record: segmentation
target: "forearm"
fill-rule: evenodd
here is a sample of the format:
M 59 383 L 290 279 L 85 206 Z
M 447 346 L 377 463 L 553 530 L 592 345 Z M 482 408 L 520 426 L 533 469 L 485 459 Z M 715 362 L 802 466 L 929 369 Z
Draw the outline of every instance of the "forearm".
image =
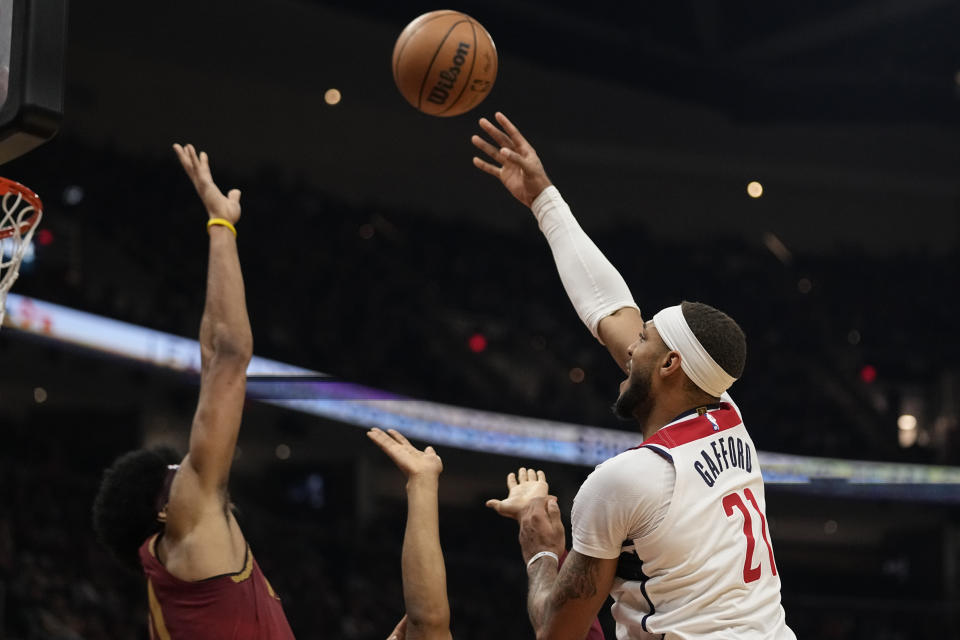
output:
M 594 336 L 599 338 L 598 327 L 601 320 L 622 308 L 637 308 L 629 289 L 621 275 L 582 229 L 555 187 L 547 187 L 533 202 L 531 208 L 550 247 L 564 288 L 578 315 Z
M 206 298 L 200 332 L 200 340 L 205 366 L 212 357 L 228 357 L 249 360 L 252 354 L 252 335 L 245 300 L 245 292 L 235 236 L 230 230 L 222 226 L 212 226 L 209 230 L 209 255 Z
M 543 638 L 549 625 L 551 599 L 558 575 L 558 565 L 549 558 L 542 558 L 528 568 L 528 614 L 537 639 Z
M 610 592 L 616 569 L 616 559 L 608 560 L 593 558 L 572 551 L 560 565 L 546 558 L 539 559 L 529 568 L 528 613 L 538 640 L 582 640 L 587 637 L 599 611 Z M 524 557 L 531 555 L 525 552 Z
M 412 628 L 431 629 L 443 632 L 449 628 L 449 606 L 447 597 L 445 567 L 439 537 L 438 508 L 438 480 L 437 476 L 412 476 L 407 482 L 408 513 L 402 551 L 403 590 L 408 623 Z
M 245 395 L 246 368 L 252 355 L 252 336 L 245 301 L 244 288 L 235 237 L 230 230 L 220 226 L 212 226 L 210 230 L 208 275 L 205 306 L 200 331 L 202 363 L 199 400 L 190 435 L 190 462 L 200 475 L 203 483 L 210 488 L 222 489 L 226 485 L 241 422 Z

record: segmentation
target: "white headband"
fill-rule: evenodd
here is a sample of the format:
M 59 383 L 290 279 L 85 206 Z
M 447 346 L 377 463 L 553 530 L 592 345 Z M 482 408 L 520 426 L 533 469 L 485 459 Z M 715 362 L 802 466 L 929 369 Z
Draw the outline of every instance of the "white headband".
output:
M 713 359 L 696 337 L 685 320 L 680 304 L 662 310 L 654 316 L 653 321 L 661 337 L 667 346 L 681 355 L 681 368 L 695 385 L 712 396 L 720 397 L 733 383 L 736 379 L 727 374 Z

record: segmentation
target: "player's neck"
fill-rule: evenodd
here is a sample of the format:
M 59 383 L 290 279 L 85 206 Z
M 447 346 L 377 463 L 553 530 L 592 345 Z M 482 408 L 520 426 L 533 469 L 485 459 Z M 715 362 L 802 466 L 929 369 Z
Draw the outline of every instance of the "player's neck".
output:
M 685 394 L 670 398 L 664 398 L 662 402 L 655 403 L 641 423 L 641 430 L 644 440 L 651 437 L 662 428 L 674 421 L 680 416 L 695 410 L 700 406 L 704 406 L 704 402 L 691 398 Z

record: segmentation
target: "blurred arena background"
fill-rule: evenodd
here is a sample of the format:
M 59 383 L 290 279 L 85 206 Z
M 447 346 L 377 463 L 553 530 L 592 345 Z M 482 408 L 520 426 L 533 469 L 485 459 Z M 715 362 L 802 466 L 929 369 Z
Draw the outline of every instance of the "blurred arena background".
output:
M 711 0 L 664 3 L 467 1 L 455 6 L 486 25 L 498 46 L 501 70 L 492 94 L 477 112 L 454 119 L 427 118 L 410 108 L 392 85 L 388 61 L 395 37 L 410 18 L 439 6 L 413 2 L 171 0 L 160 7 L 105 0 L 70 5 L 65 118 L 56 139 L 2 167 L 3 175 L 29 185 L 43 197 L 47 211 L 13 292 L 21 297 L 0 336 L 0 639 L 146 638 L 142 581 L 116 570 L 92 538 L 89 511 L 100 470 L 121 452 L 147 442 L 184 443 L 197 392 L 189 369 L 162 355 L 137 359 L 60 341 L 30 298 L 186 338 L 195 338 L 201 314 L 206 253 L 201 211 L 168 146 L 190 141 L 210 152 L 218 183 L 245 192 L 240 244 L 257 355 L 373 388 L 436 403 L 607 429 L 625 428 L 609 412 L 621 375 L 572 313 L 531 215 L 470 164 L 476 118 L 502 109 L 525 131 L 586 230 L 624 274 L 645 314 L 685 298 L 713 303 L 740 320 L 748 336 L 749 362 L 735 393 L 762 453 L 925 466 L 887 468 L 897 484 L 869 482 L 856 488 L 835 475 L 859 467 L 837 463 L 804 482 L 768 484 L 768 508 L 788 622 L 800 637 L 850 639 L 948 638 L 960 636 L 960 399 L 960 342 L 957 338 L 960 222 L 960 6 L 948 0 L 839 0 L 784 6 L 750 0 L 733 7 Z M 383 639 L 402 614 L 399 558 L 404 508 L 399 475 L 353 424 L 250 400 L 231 489 L 247 534 L 299 638 Z M 448 567 L 455 638 L 529 638 L 515 526 L 483 508 L 483 499 L 501 494 L 505 474 L 532 459 L 436 444 L 445 464 L 441 490 L 441 531 Z M 589 465 L 541 461 L 566 513 Z M 752 180 L 764 186 L 761 198 L 747 195 Z

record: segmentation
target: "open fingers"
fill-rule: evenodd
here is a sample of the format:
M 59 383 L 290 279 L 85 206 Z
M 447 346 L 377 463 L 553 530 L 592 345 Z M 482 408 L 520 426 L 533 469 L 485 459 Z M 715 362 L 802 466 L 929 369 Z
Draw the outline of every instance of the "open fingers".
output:
M 505 147 L 500 149 L 499 157 L 504 166 L 511 164 L 517 165 L 526 172 L 534 173 L 537 169 L 538 160 L 534 152 L 530 151 L 529 153 L 523 154 L 509 148 Z
M 202 179 L 209 181 L 213 183 L 208 154 L 202 150 L 198 157 L 198 173 Z
M 201 161 L 193 145 L 189 143 L 185 145 L 174 144 L 174 148 L 181 163 L 188 176 L 196 183 L 197 179 L 201 176 Z M 205 172 L 209 175 L 209 169 Z
M 507 485 L 509 491 L 516 487 L 518 483 L 516 475 L 512 472 L 507 475 Z
M 473 145 L 496 162 L 502 162 L 500 155 L 499 148 L 490 143 L 478 135 L 472 135 L 471 140 Z
M 187 144 L 185 149 L 190 159 L 191 165 L 195 168 L 199 168 L 200 160 L 196 151 L 195 147 L 191 144 Z
M 501 175 L 501 171 L 500 167 L 495 166 L 477 157 L 473 157 L 473 163 L 475 167 L 495 177 L 499 178 Z
M 530 468 L 521 467 L 518 471 L 518 482 L 522 483 L 525 482 L 546 482 L 545 474 L 542 470 L 538 470 Z
M 497 121 L 503 128 L 509 136 L 513 143 L 514 148 L 523 145 L 530 145 L 514 124 L 501 112 L 496 112 L 495 117 Z
M 189 154 L 186 151 L 182 145 L 174 143 L 173 148 L 179 161 L 186 172 L 191 173 L 192 165 Z
M 187 145 L 174 144 L 174 149 L 185 169 L 192 170 L 196 164 L 196 154 L 191 152 L 193 149 L 192 145 L 188 143 Z
M 510 148 L 514 148 L 517 142 L 486 118 L 481 118 L 479 121 L 481 128 L 501 147 L 505 146 Z
M 197 152 L 196 148 L 192 144 L 188 144 L 182 147 L 183 154 L 178 153 L 185 169 L 194 181 L 198 184 L 201 182 L 208 182 L 212 183 L 212 175 L 209 166 L 209 158 L 206 152 Z
M 389 436 L 395 441 L 401 445 L 405 447 L 409 447 L 413 448 L 411 444 L 403 434 L 393 429 L 389 429 L 388 432 Z
M 373 441 L 382 449 L 389 454 L 390 447 L 395 446 L 396 442 L 387 434 L 380 429 L 375 427 L 367 432 L 367 436 Z

